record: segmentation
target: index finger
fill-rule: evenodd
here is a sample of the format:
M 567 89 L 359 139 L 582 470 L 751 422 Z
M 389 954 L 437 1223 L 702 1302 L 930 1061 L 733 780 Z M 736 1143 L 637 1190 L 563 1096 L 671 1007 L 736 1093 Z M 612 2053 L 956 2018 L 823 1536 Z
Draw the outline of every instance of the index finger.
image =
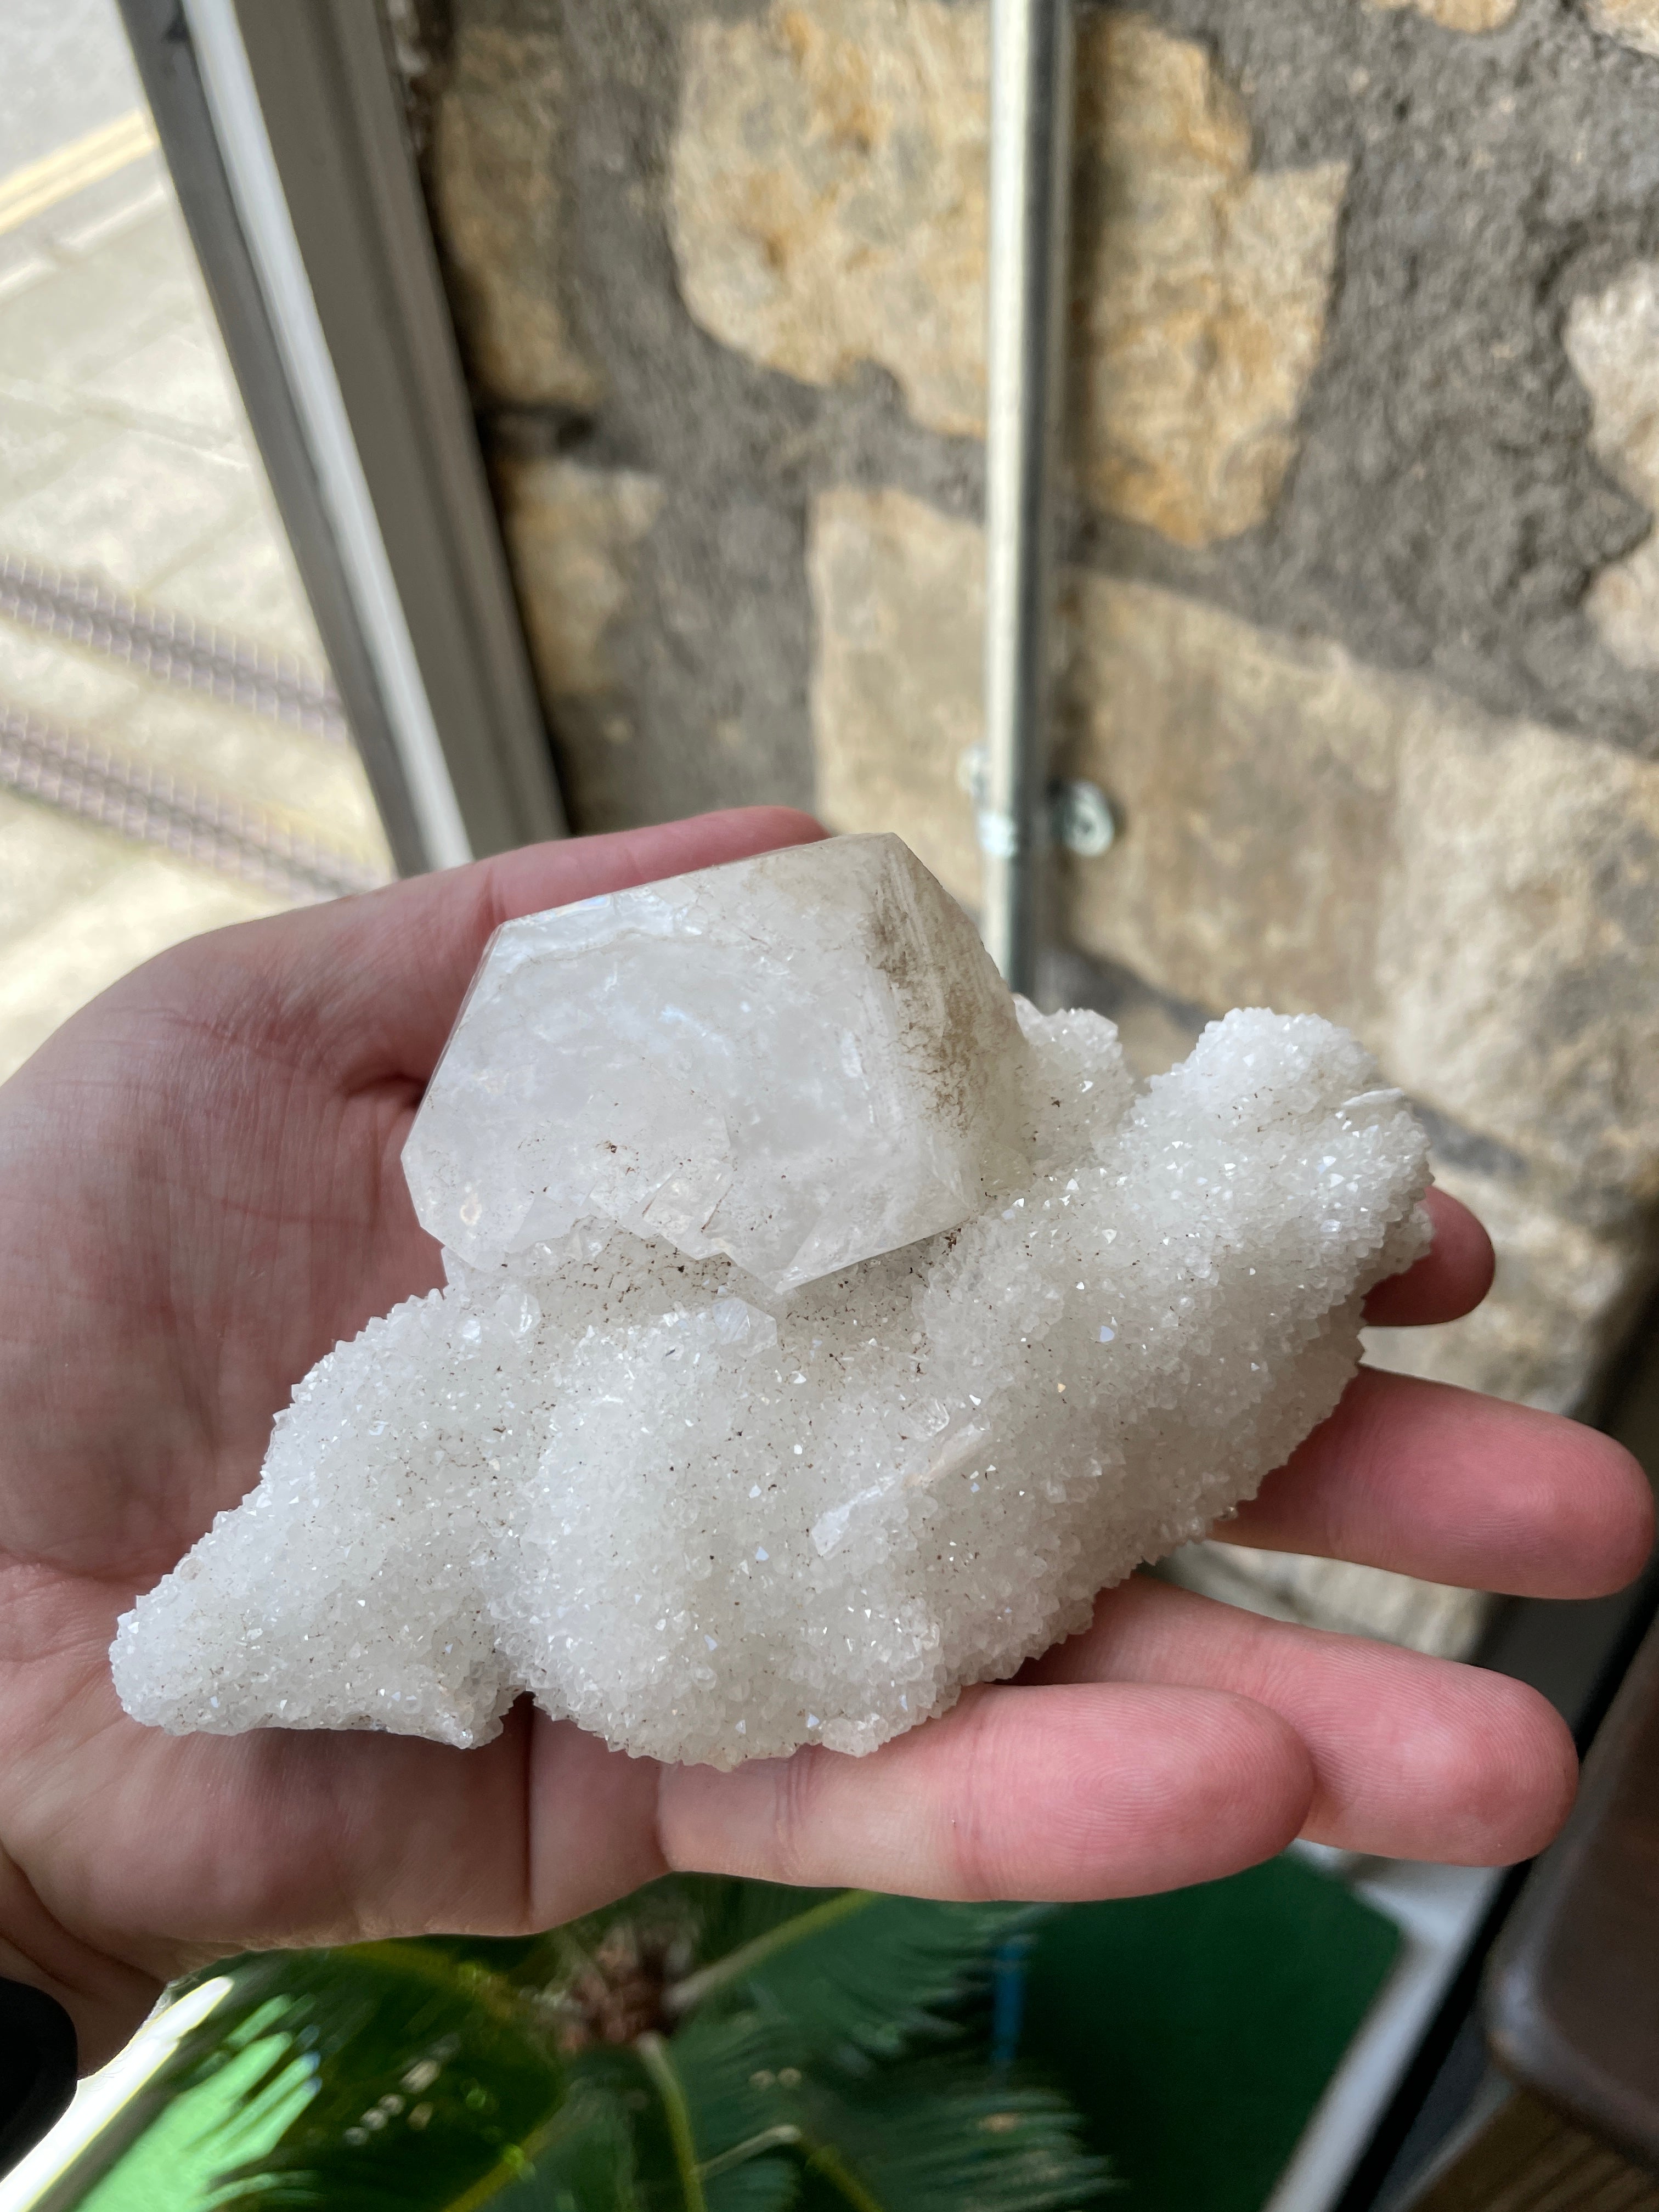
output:
M 1425 1198 L 1434 1231 L 1431 1249 L 1410 1267 L 1376 1286 L 1366 1301 L 1364 1320 L 1371 1326 L 1422 1326 L 1459 1319 L 1480 1304 L 1491 1287 L 1495 1265 L 1493 1249 L 1484 1226 L 1467 1207 L 1442 1190 L 1431 1188 Z

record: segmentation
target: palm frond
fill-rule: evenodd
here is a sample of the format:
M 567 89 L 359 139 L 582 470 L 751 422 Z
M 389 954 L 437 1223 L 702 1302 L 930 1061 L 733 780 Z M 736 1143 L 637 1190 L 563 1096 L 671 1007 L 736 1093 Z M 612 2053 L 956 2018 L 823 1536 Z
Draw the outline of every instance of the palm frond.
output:
M 953 2053 L 905 2061 L 863 2074 L 811 2076 L 804 2101 L 803 2154 L 811 2167 L 817 2145 L 831 2145 L 836 2160 L 885 2212 L 1066 2212 L 1095 2203 L 1115 2186 L 1108 2164 L 1083 2147 L 1079 2118 L 1063 2098 L 1042 2087 L 991 2082 L 975 2054 Z
M 311 2053 L 295 2053 L 292 2038 L 279 2032 L 252 2038 L 186 2093 L 167 2104 L 122 2163 L 121 2179 L 107 2175 L 81 2200 L 82 2212 L 172 2212 L 181 2201 L 210 2212 L 228 2201 L 222 2178 L 228 2166 L 257 2160 L 273 2148 L 315 2092 L 316 2066 Z
M 150 2091 L 158 2117 L 97 2185 L 96 2212 L 1060 2212 L 1097 2196 L 1103 2169 L 1079 2149 L 1075 2123 L 1061 2100 L 1031 2087 L 1001 2088 L 987 2063 L 991 1965 L 1036 1915 L 1030 1906 L 940 1905 L 856 1892 L 803 1892 L 729 1881 L 673 1878 L 567 1928 L 512 1942 L 441 1938 L 234 1961 L 229 1995 L 181 2046 Z
M 1013 1904 L 948 1904 L 866 1893 L 845 1893 L 845 1910 L 817 1905 L 772 1931 L 771 1948 L 747 1961 L 736 1953 L 695 1977 L 702 2002 L 740 1987 L 753 2002 L 788 2018 L 816 2052 L 827 2054 L 849 2048 L 877 2058 L 891 2058 L 916 2042 L 933 2040 L 950 2031 L 943 2015 L 988 1986 L 998 1944 L 1036 1923 L 1044 1908 Z
M 787 2015 L 747 2011 L 735 2014 L 693 2016 L 673 2035 L 672 2051 L 693 2113 L 699 2157 L 706 2162 L 721 2158 L 743 2143 L 799 2119 L 793 2098 L 811 2050 Z
M 802 2179 L 798 2163 L 787 2154 L 758 2154 L 704 2179 L 708 2212 L 788 2212 L 799 2202 Z
M 232 1991 L 176 2053 L 149 2092 L 163 2105 L 160 2118 L 98 2185 L 111 2212 L 138 2212 L 144 2166 L 179 2113 L 203 2116 L 189 2170 L 173 2172 L 167 2212 L 280 2212 L 349 2203 L 355 2212 L 406 2212 L 416 2204 L 448 2205 L 495 2170 L 505 2150 L 530 2132 L 564 2096 L 564 2071 L 505 1978 L 421 1944 L 385 1943 L 325 1952 L 253 1956 L 231 1966 Z M 248 2134 L 247 2096 L 227 2094 L 255 2051 L 280 2055 L 304 2072 L 305 2097 L 294 2096 L 276 2135 Z
M 556 2117 L 530 2144 L 524 2172 L 489 2199 L 492 2212 L 647 2212 L 647 2200 L 641 2196 L 634 2132 L 626 2106 L 593 2082 L 579 2083 Z
M 793 1923 L 822 1905 L 848 1894 L 844 1889 L 796 1887 L 757 1881 L 738 1881 L 717 1876 L 681 1876 L 671 1878 L 693 1927 L 694 1964 L 701 1966 L 744 1949 L 780 1927 Z

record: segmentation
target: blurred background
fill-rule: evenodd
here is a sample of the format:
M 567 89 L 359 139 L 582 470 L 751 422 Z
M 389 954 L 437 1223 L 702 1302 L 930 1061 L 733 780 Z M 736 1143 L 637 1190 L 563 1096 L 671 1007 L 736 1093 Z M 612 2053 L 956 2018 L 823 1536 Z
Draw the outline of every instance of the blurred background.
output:
M 106 0 L 14 0 L 0 21 L 0 1074 L 9 1073 L 65 1015 L 130 967 L 185 934 L 390 874 L 386 848 L 232 376 L 115 9 Z
M 989 13 L 985 0 L 10 0 L 0 13 L 0 1076 L 100 988 L 183 935 L 533 837 L 659 820 L 708 806 L 787 800 L 840 830 L 896 830 L 970 910 L 982 902 Z M 1491 1228 L 1492 1297 L 1445 1329 L 1374 1334 L 1375 1359 L 1613 1426 L 1656 1465 L 1650 1349 L 1659 1242 L 1659 0 L 1167 0 L 1079 7 L 1054 494 L 1053 773 L 1092 793 L 1110 838 L 1059 843 L 1044 862 L 1046 931 L 1034 981 L 1048 1003 L 1086 1003 L 1119 1024 L 1149 1075 L 1183 1055 L 1206 1019 L 1238 1003 L 1316 1011 L 1353 1028 L 1430 1127 L 1437 1176 Z M 994 2087 L 1027 2062 L 1084 2163 L 956 2181 L 938 2202 L 1089 2202 L 1096 2156 L 1112 2160 L 1125 2203 L 1237 2212 L 1647 2204 L 1628 2130 L 1607 2155 L 1490 2069 L 1475 1988 L 1516 1885 L 1306 1852 L 1212 1892 L 937 1939 L 957 1947 L 939 2001 Z M 253 1960 L 150 2032 L 0 2204 L 696 2201 L 611 2169 L 502 2166 L 507 2124 L 478 2124 L 483 2164 L 416 2200 L 413 2168 L 309 2183 L 331 2064 L 403 2124 L 428 2043 L 470 2033 L 469 1989 L 526 2028 L 528 2111 L 563 2110 L 558 2021 L 593 2023 L 650 1948 L 724 1957 L 732 1915 L 774 1909 L 682 1897 L 599 1933 L 622 1966 L 433 1952 L 455 2021 L 399 2041 L 392 1961 L 307 1984 Z M 1507 1604 L 1385 1573 L 1237 1548 L 1190 1547 L 1165 1568 L 1232 1603 L 1502 1666 L 1536 1681 L 1588 1740 L 1652 1608 Z M 779 2143 L 719 2168 L 708 2203 L 805 2202 L 830 2179 Z M 210 2146 L 189 2187 L 170 2161 L 191 2128 Z

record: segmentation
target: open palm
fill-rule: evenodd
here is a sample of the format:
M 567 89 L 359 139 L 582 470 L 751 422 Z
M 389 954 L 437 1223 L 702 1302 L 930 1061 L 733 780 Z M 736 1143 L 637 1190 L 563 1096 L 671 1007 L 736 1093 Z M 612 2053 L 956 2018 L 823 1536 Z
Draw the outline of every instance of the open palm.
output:
M 106 2057 L 181 1967 L 230 1950 L 437 1930 L 507 1933 L 554 1924 L 675 1866 L 962 1897 L 1083 1898 L 1127 1893 L 1218 1876 L 1271 1853 L 1299 1832 L 1363 1849 L 1486 1863 L 1525 1855 L 1552 1833 L 1571 1796 L 1571 1747 L 1543 1700 L 1503 1677 L 1261 1620 L 1161 1586 L 1133 1583 L 1103 1599 L 1094 1626 L 1006 1686 L 970 1692 L 951 1714 L 859 1761 L 817 1749 L 722 1773 L 631 1759 L 520 1703 L 498 1741 L 471 1753 L 388 1735 L 282 1732 L 174 1740 L 129 1722 L 114 1699 L 106 1655 L 116 1618 L 255 1482 L 273 1415 L 313 1362 L 374 1315 L 441 1279 L 437 1249 L 416 1223 L 398 1164 L 404 1136 L 487 937 L 503 918 L 818 834 L 805 817 L 763 809 L 516 854 L 196 940 L 148 964 L 71 1020 L 0 1094 L 0 1972 L 51 1988 L 76 2017 L 85 2063 Z M 1648 1487 L 1619 1448 L 1567 1423 L 1434 1386 L 1364 1374 L 1336 1413 L 1231 1528 L 1241 1538 L 1527 1594 L 1579 1596 L 1615 1587 L 1638 1567 L 1650 1538 Z M 1425 1322 L 1468 1310 L 1486 1288 L 1490 1249 L 1468 1215 L 1437 1199 L 1435 1250 L 1372 1301 L 1379 1319 Z

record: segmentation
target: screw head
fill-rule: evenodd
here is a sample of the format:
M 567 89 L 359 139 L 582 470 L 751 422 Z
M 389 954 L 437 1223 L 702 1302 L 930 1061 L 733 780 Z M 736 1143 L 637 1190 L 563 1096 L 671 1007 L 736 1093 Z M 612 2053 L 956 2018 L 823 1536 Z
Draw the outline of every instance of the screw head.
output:
M 1085 779 L 1058 780 L 1049 789 L 1053 841 L 1078 858 L 1092 859 L 1104 854 L 1115 842 L 1117 827 L 1111 805 L 1099 786 Z

